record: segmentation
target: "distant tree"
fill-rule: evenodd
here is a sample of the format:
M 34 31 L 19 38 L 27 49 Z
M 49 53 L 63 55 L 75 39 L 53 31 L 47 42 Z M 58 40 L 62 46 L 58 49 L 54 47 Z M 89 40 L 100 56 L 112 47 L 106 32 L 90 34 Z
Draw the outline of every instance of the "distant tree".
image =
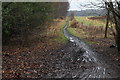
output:
M 70 18 L 71 22 L 74 18 L 74 13 L 71 13 Z
M 69 8 L 69 3 L 67 2 L 55 2 L 53 3 L 56 8 L 55 11 L 54 15 L 56 19 L 57 18 L 62 16 L 66 16 L 68 8 Z

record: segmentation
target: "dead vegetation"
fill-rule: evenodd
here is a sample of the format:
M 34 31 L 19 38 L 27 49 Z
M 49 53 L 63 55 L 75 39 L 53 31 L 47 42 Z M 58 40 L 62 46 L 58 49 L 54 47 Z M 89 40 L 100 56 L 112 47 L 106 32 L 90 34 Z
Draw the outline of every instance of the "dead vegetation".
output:
M 80 27 L 80 23 L 74 19 L 70 22 L 70 26 L 74 28 Z
M 81 24 L 80 23 L 81 27 L 77 27 L 75 28 L 71 25 L 70 29 L 68 30 L 72 33 L 74 33 L 73 35 L 77 36 L 78 37 L 83 41 L 90 45 L 94 50 L 95 51 L 100 54 L 103 55 L 107 56 L 109 58 L 109 62 L 108 60 L 107 63 L 112 62 L 114 63 L 110 63 L 110 64 L 114 65 L 113 64 L 116 66 L 113 66 L 117 68 L 120 64 L 119 65 L 120 57 L 119 52 L 117 52 L 117 48 L 111 48 L 109 47 L 113 44 L 115 44 L 115 40 L 114 37 L 113 32 L 110 27 L 108 30 L 108 38 L 104 38 L 104 27 L 102 26 L 88 26 Z M 93 17 L 98 20 L 103 20 L 98 18 L 97 18 Z

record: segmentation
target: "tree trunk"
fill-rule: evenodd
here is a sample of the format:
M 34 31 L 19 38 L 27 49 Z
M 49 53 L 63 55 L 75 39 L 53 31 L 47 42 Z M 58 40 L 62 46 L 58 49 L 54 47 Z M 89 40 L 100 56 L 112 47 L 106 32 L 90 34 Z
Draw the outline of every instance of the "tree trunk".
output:
M 116 35 L 116 40 L 115 38 L 117 46 L 118 47 L 118 51 L 120 51 L 120 21 L 119 23 L 120 19 L 114 14 L 113 13 L 114 16 L 115 26 L 117 34 Z
M 120 32 L 119 35 L 117 37 L 117 43 L 118 51 L 120 51 Z
M 120 19 L 120 16 L 118 15 L 119 11 L 115 12 L 116 8 L 113 7 L 113 3 L 111 2 L 110 1 L 109 7 L 112 13 L 114 20 L 116 31 L 117 35 L 116 33 L 116 40 L 115 38 L 118 50 L 119 52 L 120 50 L 120 21 L 119 23 Z
M 119 20 L 120 22 L 120 18 L 117 22 L 116 28 L 117 26 L 116 30 L 117 28 L 117 36 L 116 34 L 117 39 L 116 40 L 118 51 L 120 51 L 120 24 Z
M 107 38 L 107 33 L 109 24 L 109 20 L 110 14 L 109 16 L 110 11 L 108 9 L 107 11 L 107 17 L 106 22 L 107 20 L 105 30 L 105 36 L 103 37 Z

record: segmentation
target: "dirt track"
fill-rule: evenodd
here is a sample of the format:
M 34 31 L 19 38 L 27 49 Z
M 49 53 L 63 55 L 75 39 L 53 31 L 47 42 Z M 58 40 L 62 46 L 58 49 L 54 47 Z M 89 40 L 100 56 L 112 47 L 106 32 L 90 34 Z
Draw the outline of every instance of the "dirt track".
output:
M 49 49 L 49 50 L 45 52 L 39 51 L 27 52 L 23 52 L 18 54 L 12 55 L 3 55 L 4 59 L 3 60 L 3 68 L 4 72 L 6 70 L 10 72 L 6 74 L 3 74 L 3 77 L 6 78 L 14 77 L 17 78 L 55 78 L 79 78 L 77 79 L 83 78 L 81 79 L 88 78 L 116 78 L 120 76 L 118 73 L 119 73 L 119 68 L 115 68 L 108 64 L 113 62 L 109 62 L 108 60 L 108 57 L 99 54 L 94 52 L 91 48 L 77 38 L 71 35 L 64 29 L 64 33 L 67 38 L 69 38 L 69 41 L 64 45 L 56 49 Z M 107 63 L 104 61 L 107 61 Z M 49 54 L 50 53 L 52 54 Z M 7 76 L 9 77 L 6 77 Z

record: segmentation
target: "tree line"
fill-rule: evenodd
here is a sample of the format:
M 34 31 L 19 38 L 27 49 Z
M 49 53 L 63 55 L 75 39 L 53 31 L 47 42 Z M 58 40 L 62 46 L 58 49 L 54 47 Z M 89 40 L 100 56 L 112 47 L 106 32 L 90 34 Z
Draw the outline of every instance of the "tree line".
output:
M 2 40 L 3 44 L 7 42 L 13 37 L 19 35 L 26 35 L 30 33 L 32 29 L 33 29 L 37 26 L 39 25 L 42 31 L 44 28 L 44 26 L 43 25 L 47 22 L 51 22 L 54 20 L 52 19 L 59 18 L 61 16 L 65 16 L 67 12 L 69 5 L 69 3 L 67 2 L 3 2 L 2 5 Z

